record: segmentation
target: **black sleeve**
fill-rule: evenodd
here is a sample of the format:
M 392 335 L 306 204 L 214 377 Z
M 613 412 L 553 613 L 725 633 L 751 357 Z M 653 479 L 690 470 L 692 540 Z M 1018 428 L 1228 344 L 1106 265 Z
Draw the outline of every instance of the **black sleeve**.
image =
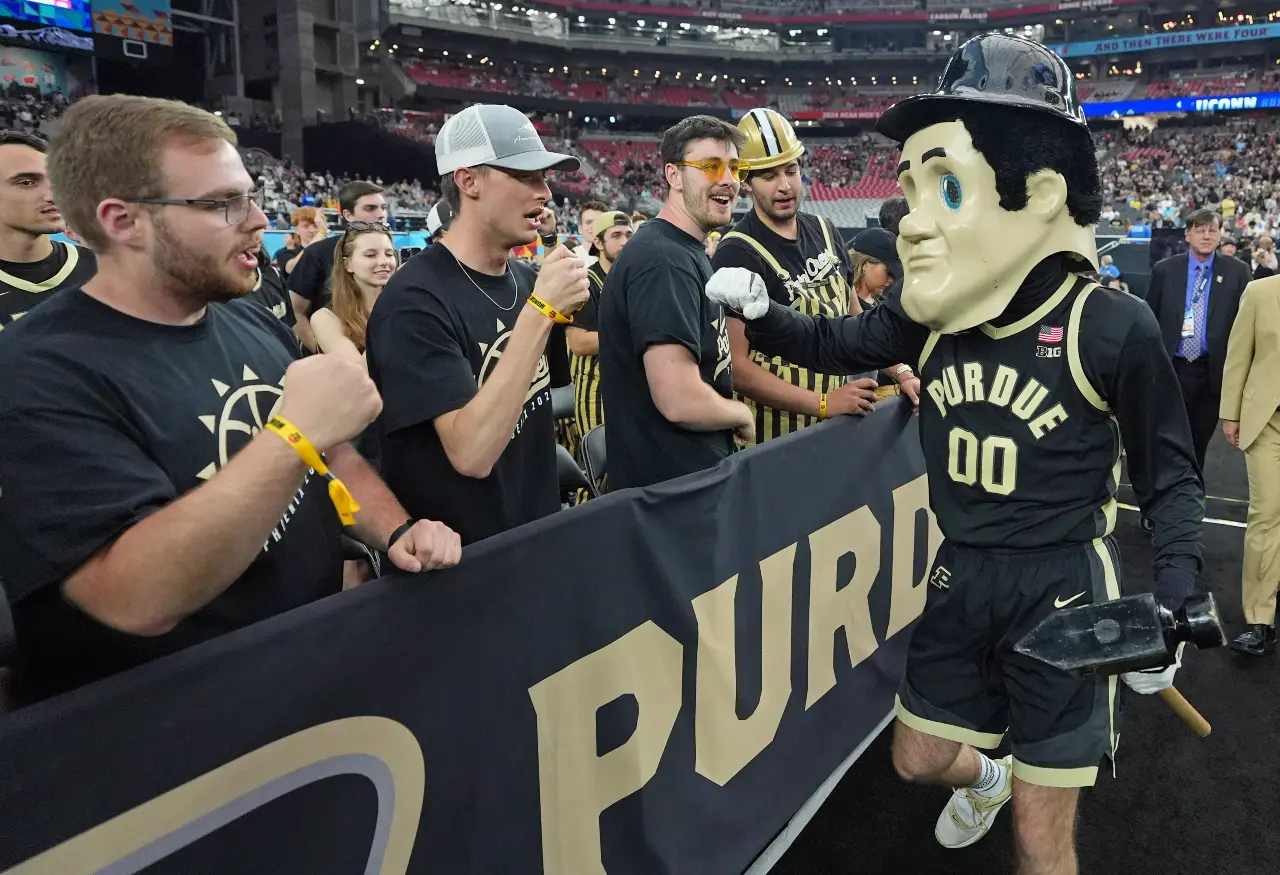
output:
M 601 286 L 592 281 L 589 290 L 589 296 L 580 309 L 573 314 L 573 326 L 586 331 L 595 332 L 599 331 L 598 324 L 599 300 L 601 292 Z
M 282 249 L 275 255 L 274 263 L 281 277 L 287 278 L 289 274 L 286 269 L 287 263 L 297 254 L 297 250 Z
M 858 316 L 827 317 L 806 315 L 772 301 L 767 315 L 747 323 L 748 338 L 752 347 L 809 369 L 828 374 L 855 374 L 884 368 L 902 362 L 917 362 L 929 334 L 928 329 L 911 321 L 894 306 L 883 304 Z
M 572 378 L 570 373 L 566 329 L 566 325 L 557 322 L 549 333 L 544 353 L 547 356 L 551 388 L 558 388 L 572 384 Z
M 403 296 L 394 310 L 370 322 L 366 344 L 377 364 L 378 388 L 383 400 L 383 420 L 386 433 L 432 421 L 438 416 L 464 407 L 477 393 L 476 379 L 465 349 L 465 342 L 442 300 L 424 289 L 416 288 L 411 295 Z
M 1171 565 L 1197 574 L 1201 566 L 1201 535 L 1205 501 L 1201 473 L 1196 462 L 1193 439 L 1180 387 L 1153 313 L 1139 301 L 1122 293 L 1095 290 L 1086 304 L 1078 334 L 1087 340 L 1081 351 L 1081 365 L 1090 384 L 1100 387 L 1118 422 L 1130 477 L 1145 516 L 1152 521 L 1155 550 L 1155 572 Z
M 125 530 L 178 497 L 176 489 L 164 470 L 148 455 L 142 435 L 131 424 L 118 403 L 89 376 L 82 376 L 59 355 L 36 352 L 5 357 L 17 367 L 5 369 L 6 388 L 0 392 L 0 485 L 0 571 L 9 599 L 15 602 L 46 586 L 57 585 Z M 58 457 L 57 476 L 49 476 L 50 452 Z
M 642 355 L 650 346 L 675 343 L 684 346 L 697 361 L 701 359 L 701 340 L 704 327 L 701 323 L 701 300 L 704 293 L 703 283 L 699 277 L 666 263 L 660 263 L 638 273 L 629 279 L 626 291 L 633 347 Z
M 318 303 L 325 301 L 328 278 L 325 266 L 325 260 L 316 252 L 315 244 L 304 250 L 293 271 L 288 277 L 288 290 L 309 301 L 311 311 L 318 309 Z

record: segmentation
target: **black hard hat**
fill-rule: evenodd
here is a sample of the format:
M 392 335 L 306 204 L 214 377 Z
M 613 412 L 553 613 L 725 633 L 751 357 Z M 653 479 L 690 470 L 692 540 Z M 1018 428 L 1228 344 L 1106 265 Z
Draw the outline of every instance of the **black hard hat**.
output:
M 1075 125 L 1087 133 L 1087 121 L 1076 91 L 1074 77 L 1064 60 L 1041 44 L 1025 38 L 996 32 L 975 36 L 962 44 L 949 61 L 936 92 L 909 97 L 892 106 L 879 117 L 876 127 L 878 132 L 898 142 L 904 142 L 911 134 L 932 123 L 940 104 L 956 102 L 990 103 L 1045 112 Z

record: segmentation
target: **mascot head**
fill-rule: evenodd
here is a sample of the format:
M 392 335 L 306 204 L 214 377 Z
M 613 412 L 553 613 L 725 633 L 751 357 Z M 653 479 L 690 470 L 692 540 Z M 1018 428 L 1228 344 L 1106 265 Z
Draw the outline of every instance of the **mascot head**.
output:
M 1096 156 L 1071 73 L 1064 61 L 1044 46 L 1023 38 L 990 32 L 965 42 L 949 61 L 936 92 L 907 98 L 887 110 L 877 122 L 878 131 L 903 145 L 897 174 L 910 208 L 899 227 L 898 249 L 905 272 L 901 301 L 905 312 L 914 320 L 944 334 L 967 330 L 1000 316 L 1032 269 L 1047 257 L 1063 252 L 1079 261 L 1081 271 L 1098 267 L 1093 227 L 1100 215 L 1101 199 Z

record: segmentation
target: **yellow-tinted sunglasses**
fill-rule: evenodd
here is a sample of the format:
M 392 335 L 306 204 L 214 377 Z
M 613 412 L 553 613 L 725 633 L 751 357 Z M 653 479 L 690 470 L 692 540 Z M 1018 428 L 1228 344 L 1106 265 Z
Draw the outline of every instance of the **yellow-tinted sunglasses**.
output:
M 727 168 L 733 180 L 740 182 L 744 180 L 749 170 L 749 163 L 736 158 L 727 160 L 720 158 L 711 158 L 694 161 L 685 161 L 675 162 L 676 166 L 683 167 L 691 167 L 701 169 L 711 183 L 720 182 Z

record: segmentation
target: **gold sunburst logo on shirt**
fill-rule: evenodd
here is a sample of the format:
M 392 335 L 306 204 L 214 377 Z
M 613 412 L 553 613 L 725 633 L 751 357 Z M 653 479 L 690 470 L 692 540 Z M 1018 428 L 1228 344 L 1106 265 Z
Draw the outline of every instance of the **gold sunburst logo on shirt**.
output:
M 229 459 L 263 429 L 265 423 L 274 415 L 282 400 L 284 377 L 275 385 L 264 383 L 248 365 L 244 365 L 241 374 L 241 385 L 235 388 L 217 379 L 211 379 L 212 387 L 223 404 L 219 413 L 199 416 L 199 420 L 217 440 L 217 458 L 196 474 L 199 479 L 207 480 L 228 463 Z
M 496 322 L 497 336 L 492 343 L 477 342 L 477 346 L 483 357 L 477 378 L 478 391 L 492 375 L 506 349 L 513 331 L 507 328 L 499 318 Z M 537 367 L 525 400 L 527 401 L 541 391 L 549 386 L 550 380 L 549 364 L 545 353 L 539 360 Z

